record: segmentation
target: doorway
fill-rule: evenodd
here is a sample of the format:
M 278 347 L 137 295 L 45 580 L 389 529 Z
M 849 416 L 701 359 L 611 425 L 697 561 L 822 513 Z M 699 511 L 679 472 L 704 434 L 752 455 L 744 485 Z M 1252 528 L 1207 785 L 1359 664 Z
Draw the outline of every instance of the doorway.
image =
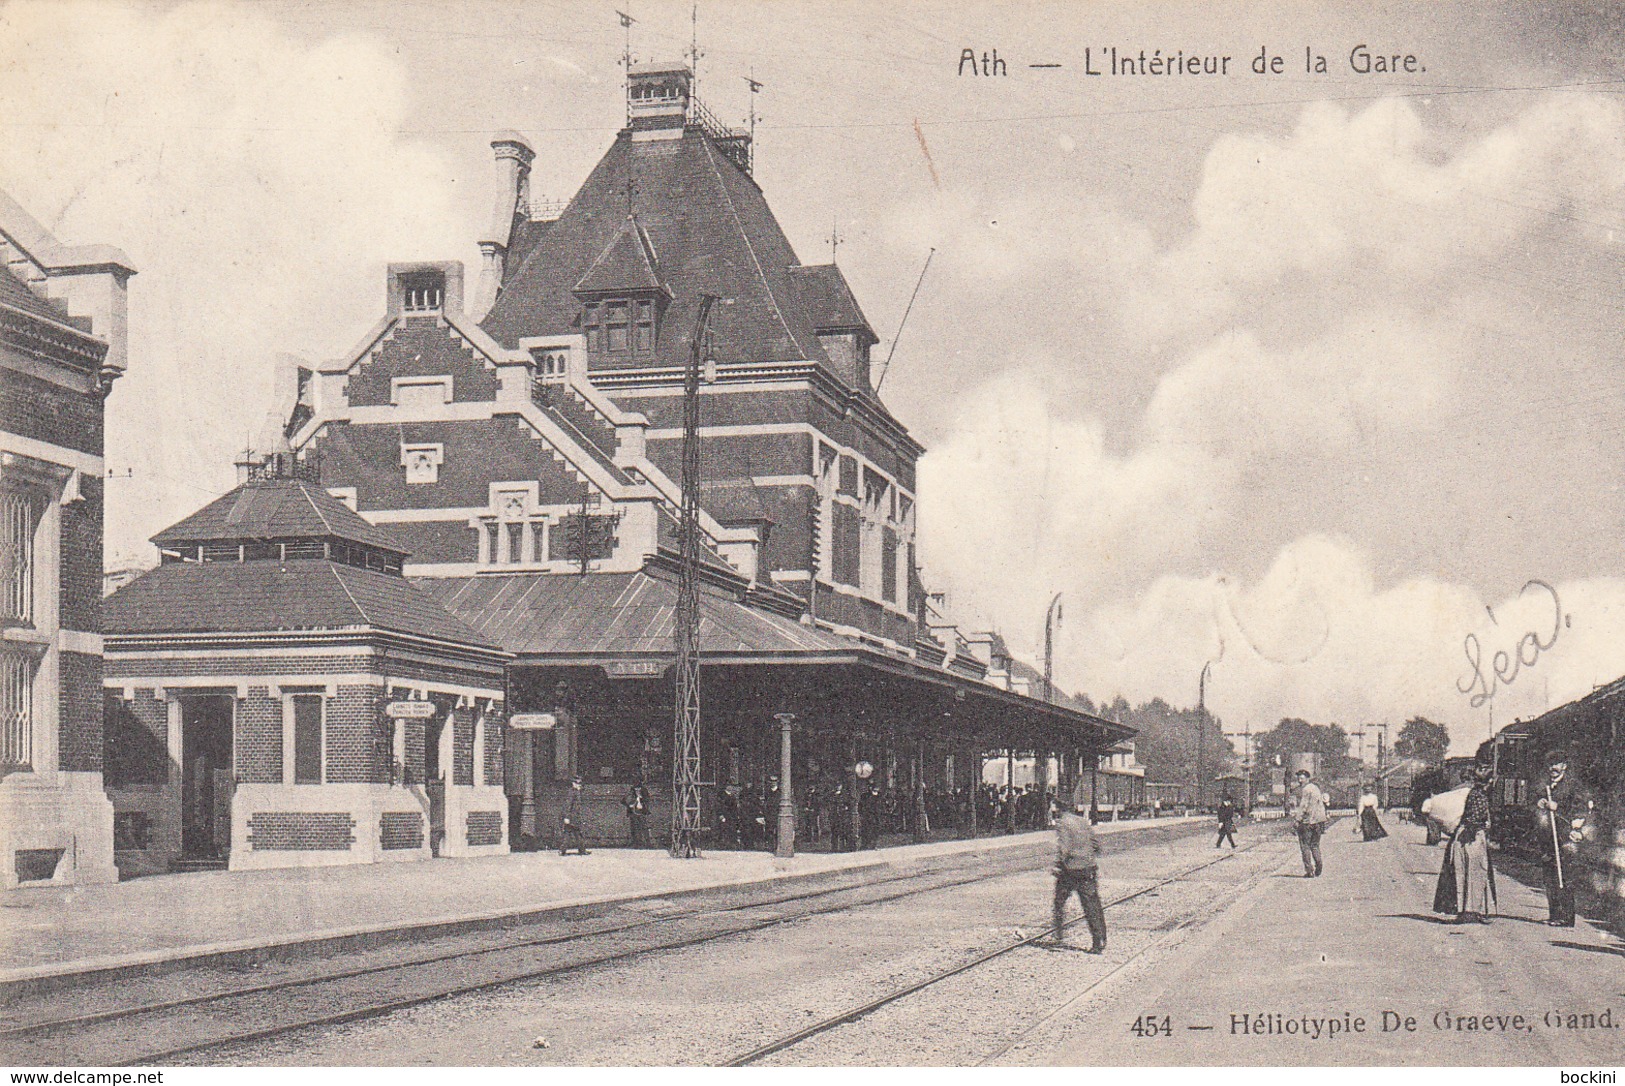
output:
M 231 803 L 235 784 L 233 750 L 234 698 L 223 695 L 181 697 L 182 735 L 182 859 L 224 864 L 229 858 L 231 843 Z

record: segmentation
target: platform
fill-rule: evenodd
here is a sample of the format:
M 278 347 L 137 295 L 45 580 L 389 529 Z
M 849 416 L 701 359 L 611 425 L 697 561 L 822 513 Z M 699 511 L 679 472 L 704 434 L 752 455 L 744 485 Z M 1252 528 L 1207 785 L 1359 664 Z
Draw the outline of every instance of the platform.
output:
M 1500 858 L 1498 915 L 1490 925 L 1459 925 L 1430 911 L 1443 849 L 1425 845 L 1422 828 L 1387 818 L 1390 837 L 1367 844 L 1340 823 L 1326 833 L 1324 876 L 1305 880 L 1296 849 L 1283 842 L 1281 867 L 1195 935 L 1122 978 L 1120 998 L 1107 1000 L 1070 1028 L 1064 1042 L 1022 1054 L 1016 1062 L 1069 1065 L 1123 1062 L 1129 1044 L 1135 1061 L 1163 1065 L 1496 1065 L 1590 1066 L 1617 1062 L 1625 1032 L 1625 991 L 1620 983 L 1625 944 L 1583 917 L 1574 929 L 1548 927 L 1544 892 L 1528 884 L 1539 870 Z
M 529 853 L 479 858 L 442 858 L 422 863 L 160 875 L 106 886 L 27 889 L 0 894 L 0 990 L 67 982 L 77 975 L 174 966 L 182 962 L 249 960 L 300 947 L 319 952 L 396 938 L 446 935 L 562 910 L 678 893 L 808 877 L 847 870 L 928 864 L 934 859 L 1026 848 L 1040 850 L 1051 837 L 1047 831 L 840 853 L 807 853 L 782 861 L 767 852 L 713 851 L 698 860 L 679 861 L 658 850 L 595 849 L 587 856 Z M 1171 818 L 1101 824 L 1103 836 L 1193 832 L 1212 819 Z

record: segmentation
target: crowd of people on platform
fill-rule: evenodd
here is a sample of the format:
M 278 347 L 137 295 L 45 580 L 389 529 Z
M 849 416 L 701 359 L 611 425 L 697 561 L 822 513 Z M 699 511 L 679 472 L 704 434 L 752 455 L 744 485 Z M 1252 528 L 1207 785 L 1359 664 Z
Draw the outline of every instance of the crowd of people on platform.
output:
M 1489 924 L 1497 911 L 1495 865 L 1490 847 L 1494 766 L 1479 760 L 1462 786 L 1440 792 L 1419 802 L 1416 813 L 1429 825 L 1428 843 L 1442 842 L 1445 848 L 1435 888 L 1432 909 L 1461 923 Z M 1597 803 L 1592 791 L 1569 769 L 1570 752 L 1559 748 L 1547 754 L 1547 778 L 1533 789 L 1533 835 L 1529 843 L 1541 860 L 1548 906 L 1548 925 L 1568 928 L 1575 925 L 1575 887 L 1580 875 L 1580 848 L 1596 817 Z M 1329 819 L 1325 797 L 1306 769 L 1295 772 L 1295 783 L 1288 806 L 1302 855 L 1305 877 L 1318 877 L 1325 868 L 1319 842 Z M 1368 843 L 1386 837 L 1375 792 L 1368 788 L 1358 801 L 1354 832 Z
M 876 847 L 883 837 L 901 835 L 917 840 L 936 836 L 968 837 L 974 830 L 981 833 L 1022 832 L 1047 829 L 1054 825 L 1060 809 L 1053 787 L 1042 791 L 1032 785 L 1014 789 L 984 783 L 972 790 L 932 788 L 916 790 L 889 785 L 877 779 L 859 780 L 854 794 L 850 778 L 827 776 L 798 791 L 796 835 L 798 847 L 827 847 L 836 852 Z M 773 848 L 776 842 L 781 798 L 778 776 L 770 776 L 764 785 L 745 784 L 729 785 L 717 790 L 713 848 L 748 850 Z M 629 819 L 634 816 L 631 796 L 627 801 Z M 853 803 L 855 793 L 857 826 L 854 834 Z

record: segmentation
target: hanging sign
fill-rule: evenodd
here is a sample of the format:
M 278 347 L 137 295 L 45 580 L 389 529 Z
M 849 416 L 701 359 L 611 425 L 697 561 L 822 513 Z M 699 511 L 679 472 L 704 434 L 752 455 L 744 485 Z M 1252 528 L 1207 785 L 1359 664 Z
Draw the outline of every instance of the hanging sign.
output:
M 510 727 L 517 730 L 553 730 L 559 722 L 556 713 L 525 713 L 512 715 L 508 721 Z
M 436 704 L 430 701 L 396 701 L 388 703 L 385 709 L 386 715 L 394 719 L 426 719 L 434 717 L 438 711 Z

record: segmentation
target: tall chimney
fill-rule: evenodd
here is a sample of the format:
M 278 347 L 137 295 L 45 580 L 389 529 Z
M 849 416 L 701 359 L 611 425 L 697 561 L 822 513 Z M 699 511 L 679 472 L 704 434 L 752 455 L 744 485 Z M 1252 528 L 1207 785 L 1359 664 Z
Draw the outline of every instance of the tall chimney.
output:
M 491 144 L 498 170 L 499 186 L 492 213 L 485 232 L 479 241 L 482 261 L 478 287 L 468 314 L 476 321 L 482 319 L 492 306 L 503 281 L 505 260 L 515 216 L 528 213 L 530 167 L 536 155 L 527 140 L 517 132 L 505 131 L 497 134 Z

